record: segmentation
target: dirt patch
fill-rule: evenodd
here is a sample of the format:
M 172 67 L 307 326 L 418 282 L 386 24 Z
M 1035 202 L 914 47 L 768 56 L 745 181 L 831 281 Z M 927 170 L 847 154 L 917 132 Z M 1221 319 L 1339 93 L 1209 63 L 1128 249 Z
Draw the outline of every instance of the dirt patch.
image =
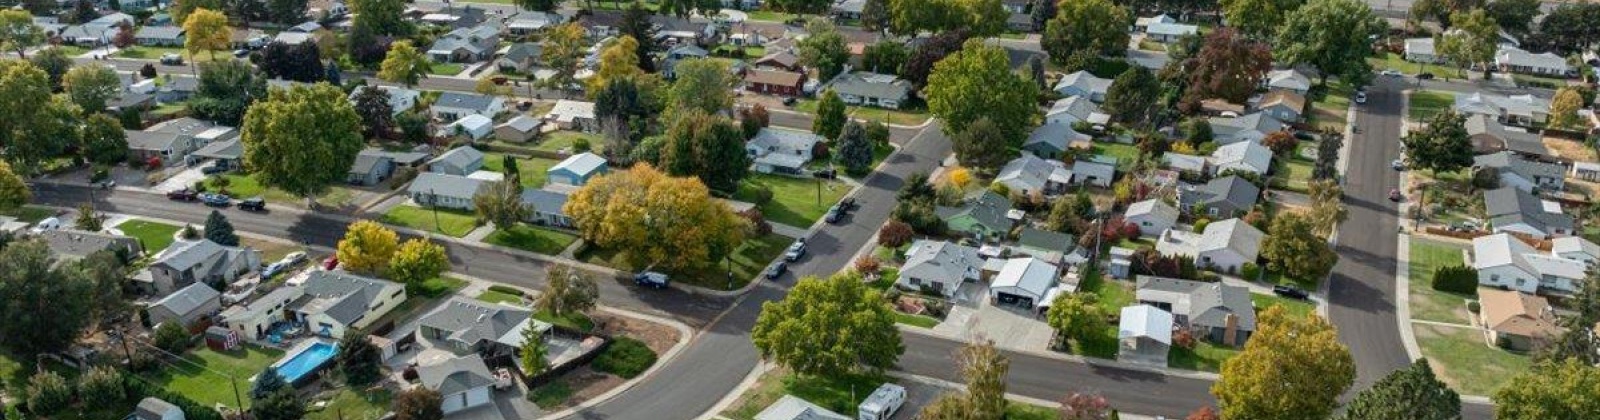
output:
M 1576 141 L 1553 137 L 1542 137 L 1542 143 L 1557 156 L 1575 161 L 1588 162 L 1600 160 L 1595 151 Z
M 659 356 L 663 354 L 678 342 L 679 332 L 674 328 L 662 324 L 626 317 L 597 312 L 590 317 L 595 323 L 597 332 L 615 336 L 624 336 L 642 341 Z

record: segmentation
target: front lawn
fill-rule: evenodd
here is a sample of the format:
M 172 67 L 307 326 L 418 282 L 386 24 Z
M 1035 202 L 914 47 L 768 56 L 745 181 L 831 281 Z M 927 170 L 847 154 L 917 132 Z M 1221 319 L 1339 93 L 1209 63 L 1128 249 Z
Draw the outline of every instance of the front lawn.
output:
M 557 380 L 530 390 L 526 398 L 542 409 L 551 409 L 559 406 L 574 395 L 575 392 L 565 381 Z
M 381 219 L 382 223 L 397 225 L 419 230 L 437 232 L 456 237 L 462 237 L 476 228 L 476 217 L 472 213 L 460 210 L 440 208 L 436 209 L 430 209 L 407 205 L 398 205 L 384 214 Z
M 1428 64 L 1405 61 L 1403 55 L 1395 53 L 1384 53 L 1383 55 L 1368 58 L 1368 62 L 1372 65 L 1373 71 L 1394 70 L 1407 75 L 1415 75 L 1425 72 L 1434 74 L 1438 78 L 1444 79 L 1465 77 L 1460 69 L 1436 64 Z
M 157 60 L 166 54 L 176 54 L 182 57 L 186 60 L 198 62 L 210 61 L 216 58 L 227 58 L 232 56 L 224 51 L 219 54 L 215 54 L 204 52 L 191 57 L 183 48 L 175 47 L 131 46 L 129 47 L 120 49 L 114 56 L 123 58 L 149 60 Z
M 1410 243 L 1408 272 L 1411 318 L 1415 319 L 1463 324 L 1471 324 L 1470 315 L 1466 312 L 1465 300 L 1472 299 L 1472 296 L 1446 292 L 1433 289 L 1431 285 L 1433 273 L 1442 267 L 1460 265 L 1464 263 L 1462 252 L 1464 248 L 1453 244 L 1418 239 L 1414 237 Z
M 795 14 L 766 10 L 753 10 L 751 11 L 745 11 L 750 21 L 783 22 L 790 19 L 807 16 L 808 15 Z
M 578 239 L 576 235 L 543 227 L 520 224 L 511 227 L 498 229 L 485 238 L 485 241 L 492 244 L 510 247 L 532 252 L 551 255 L 557 255 Z
M 1271 177 L 1274 188 L 1282 189 L 1302 193 L 1307 193 L 1313 173 L 1313 163 L 1301 157 L 1297 154 L 1289 159 L 1278 159 L 1274 161 L 1280 175 Z M 1313 142 L 1303 142 L 1309 144 Z
M 1411 122 L 1420 123 L 1425 122 L 1435 114 L 1451 108 L 1454 103 L 1454 96 L 1448 92 L 1423 90 L 1410 93 L 1408 117 Z
M 1252 293 L 1251 296 L 1252 301 L 1258 313 L 1262 312 L 1273 306 L 1283 306 L 1289 315 L 1298 318 L 1305 318 L 1310 316 L 1315 310 L 1315 305 L 1310 302 L 1285 298 L 1273 295 Z
M 462 64 L 452 63 L 432 63 L 428 72 L 431 75 L 454 76 L 462 72 L 463 68 Z
M 748 202 L 755 202 L 754 192 L 759 188 L 767 188 L 773 193 L 771 201 L 757 205 L 766 220 L 801 228 L 807 228 L 824 215 L 828 209 L 843 197 L 851 189 L 848 185 L 835 180 L 824 180 L 816 178 L 799 178 L 757 173 L 747 177 L 732 199 Z
M 570 313 L 558 316 L 546 311 L 541 311 L 533 313 L 532 318 L 552 324 L 579 331 L 587 332 L 593 330 L 594 324 L 593 320 L 585 314 L 579 313 Z
M 1323 87 L 1314 87 L 1311 93 L 1313 111 L 1307 116 L 1308 122 L 1318 127 L 1342 132 L 1347 122 L 1348 112 L 1354 92 L 1354 88 L 1340 80 L 1331 80 Z
M 494 290 L 487 290 L 476 297 L 478 300 L 491 303 L 504 303 L 518 306 L 522 305 L 522 298 L 521 296 Z
M 1219 372 L 1222 363 L 1240 352 L 1241 350 L 1198 339 L 1195 348 L 1189 349 L 1175 345 L 1169 350 L 1168 367 L 1210 372 Z
M 240 199 L 258 197 L 270 202 L 291 204 L 299 206 L 304 206 L 304 198 L 278 189 L 265 186 L 255 175 L 236 172 L 230 172 L 220 175 L 214 175 L 206 180 L 207 190 L 223 192 L 232 197 Z M 332 185 L 322 194 L 316 197 L 316 201 L 321 204 L 339 207 L 349 205 L 354 199 L 354 191 L 344 186 Z M 226 179 L 226 187 L 222 186 L 217 179 Z
M 56 215 L 56 210 L 51 208 L 31 205 L 27 205 L 5 211 L 0 213 L 2 215 L 17 218 L 19 222 L 22 222 L 31 224 Z
M 926 121 L 930 116 L 925 108 L 914 108 L 894 110 L 881 108 L 857 106 L 847 106 L 847 114 L 858 119 L 883 122 L 888 124 L 905 125 L 918 125 Z M 793 106 L 793 110 L 815 115 L 817 111 L 818 103 L 817 99 L 801 99 Z
M 874 390 L 891 379 L 885 376 L 865 374 L 853 374 L 835 378 L 794 374 L 782 367 L 765 373 L 721 415 L 738 420 L 752 419 L 759 413 L 785 395 L 793 395 L 829 410 L 839 413 L 853 413 L 861 402 Z
M 237 406 L 233 387 L 229 385 L 230 376 L 237 386 L 247 409 L 250 400 L 248 394 L 252 383 L 251 378 L 282 357 L 284 351 L 247 345 L 242 349 L 225 353 L 212 350 L 200 345 L 184 356 L 183 360 L 169 362 L 164 369 L 144 376 L 147 380 L 170 391 L 187 397 L 206 406 L 223 405 L 231 407 Z
M 667 272 L 674 281 L 720 290 L 733 290 L 741 287 L 753 279 L 773 261 L 779 257 L 792 242 L 791 238 L 776 233 L 754 238 L 749 238 L 737 248 L 730 259 L 732 266 L 733 279 L 727 277 L 727 262 L 717 261 L 714 268 L 690 273 L 671 271 Z M 644 268 L 630 265 L 623 254 L 616 250 L 589 246 L 575 256 L 577 260 L 630 272 Z
M 1463 395 L 1489 396 L 1513 376 L 1524 372 L 1532 365 L 1528 355 L 1514 353 L 1488 345 L 1479 329 L 1457 328 L 1420 324 L 1413 324 L 1423 356 L 1429 359 L 1440 379 Z
M 554 153 L 561 153 L 565 151 L 570 154 L 576 154 L 572 148 L 573 144 L 580 139 L 587 140 L 591 151 L 597 154 L 603 152 L 604 138 L 596 134 L 565 130 L 561 130 L 542 134 L 533 149 Z
M 1102 155 L 1116 158 L 1118 163 L 1117 165 L 1120 170 L 1128 170 L 1136 163 L 1140 154 L 1140 150 L 1135 145 L 1110 142 L 1095 141 L 1090 153 L 1094 155 Z
M 1132 304 L 1135 298 L 1131 283 L 1106 278 L 1100 275 L 1097 270 L 1091 269 L 1084 273 L 1079 293 L 1094 293 L 1097 298 L 1097 304 L 1104 313 L 1110 315 L 1119 314 L 1122 308 Z M 1114 323 L 1105 323 L 1093 336 L 1080 338 L 1068 348 L 1069 353 L 1086 356 L 1107 359 L 1115 359 L 1118 351 L 1118 325 Z
M 547 182 L 548 170 L 560 162 L 552 159 L 533 157 L 526 158 L 516 157 L 520 185 L 527 188 L 540 188 Z M 503 159 L 506 154 L 493 152 L 485 154 L 483 170 L 504 173 L 505 171 Z
M 467 281 L 450 277 L 437 277 L 425 281 L 419 286 L 412 288 L 411 295 L 426 298 L 439 298 L 451 294 L 467 285 Z
M 175 241 L 174 235 L 183 228 L 182 227 L 145 220 L 137 219 L 132 219 L 115 226 L 126 235 L 136 238 L 144 247 L 147 254 L 154 255 L 165 249 Z
M 923 328 L 931 329 L 941 321 L 932 317 L 921 315 L 914 315 L 896 311 L 894 315 L 897 323 Z
M 310 406 L 304 419 L 311 420 L 375 419 L 381 417 L 390 410 L 393 395 L 390 391 L 380 388 L 368 393 L 347 388 L 339 390 L 332 398 L 326 401 L 326 405 L 319 410 Z

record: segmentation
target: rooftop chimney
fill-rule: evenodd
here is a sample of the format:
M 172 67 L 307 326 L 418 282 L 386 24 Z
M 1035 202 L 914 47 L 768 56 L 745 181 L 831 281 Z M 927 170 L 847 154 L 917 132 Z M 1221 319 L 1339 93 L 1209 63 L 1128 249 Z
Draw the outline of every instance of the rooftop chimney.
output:
M 1237 315 L 1230 313 L 1225 316 L 1225 328 L 1223 338 L 1224 343 L 1231 347 L 1235 346 L 1237 338 L 1239 320 Z

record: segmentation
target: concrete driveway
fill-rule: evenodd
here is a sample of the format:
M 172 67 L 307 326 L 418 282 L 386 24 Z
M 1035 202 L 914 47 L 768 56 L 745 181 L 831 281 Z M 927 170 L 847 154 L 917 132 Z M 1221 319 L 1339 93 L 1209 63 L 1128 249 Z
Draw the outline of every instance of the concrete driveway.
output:
M 959 294 L 964 296 L 965 302 L 956 304 L 943 322 L 933 328 L 933 332 L 959 341 L 971 341 L 976 338 L 992 339 L 996 346 L 1004 349 L 1038 351 L 1047 350 L 1054 333 L 1041 316 L 1037 316 L 1032 310 L 1004 304 L 995 305 L 987 297 L 987 286 L 980 283 L 964 285 Z
M 176 170 L 177 172 L 152 188 L 155 192 L 164 194 L 168 192 L 180 190 L 191 186 L 196 182 L 206 179 L 206 175 L 202 172 L 204 168 L 216 165 L 214 161 L 207 161 L 203 163 L 195 165 L 191 165 L 186 168 L 168 168 L 169 171 Z

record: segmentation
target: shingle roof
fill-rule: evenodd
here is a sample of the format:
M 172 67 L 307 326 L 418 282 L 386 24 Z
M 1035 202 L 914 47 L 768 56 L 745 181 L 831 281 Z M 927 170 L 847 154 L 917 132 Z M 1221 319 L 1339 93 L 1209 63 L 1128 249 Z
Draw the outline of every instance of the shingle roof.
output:
M 474 354 L 447 359 L 432 365 L 418 366 L 417 371 L 420 380 L 427 389 L 435 390 L 444 396 L 458 394 L 472 389 L 493 385 L 494 380 L 482 358 Z
M 970 247 L 945 241 L 916 240 L 906 252 L 906 261 L 902 267 L 902 276 L 913 276 L 930 279 L 959 281 L 976 273 L 983 262 L 977 249 Z
M 184 34 L 184 29 L 180 27 L 170 26 L 145 26 L 136 31 L 135 38 L 166 39 L 176 39 Z
M 1487 115 L 1481 114 L 1473 114 L 1466 117 L 1464 126 L 1469 136 L 1487 135 L 1503 141 L 1505 149 L 1520 153 L 1541 156 L 1551 155 L 1549 151 L 1537 134 L 1520 131 L 1513 131 Z
M 540 123 L 539 119 L 526 115 L 519 115 L 497 126 L 497 128 L 502 127 L 510 128 L 517 131 L 525 133 L 534 131 L 539 127 Z
M 1065 233 L 1037 229 L 1030 227 L 1023 227 L 1018 239 L 1018 245 L 1022 247 L 1065 253 L 1076 247 L 1076 241 L 1073 235 Z
M 472 110 L 482 112 L 487 112 L 497 98 L 492 96 L 464 92 L 444 91 L 435 102 L 434 106 L 442 106 Z
M 428 162 L 430 165 L 442 163 L 459 168 L 467 168 L 484 159 L 485 155 L 475 148 L 468 146 L 461 146 L 448 151 Z
M 1006 214 L 1013 207 L 1010 200 L 991 191 L 986 190 L 964 201 L 961 207 L 936 207 L 935 212 L 943 221 L 965 215 L 971 217 L 980 224 L 990 229 L 1001 230 L 1012 226 Z
M 780 51 L 771 53 L 758 59 L 754 62 L 757 66 L 771 63 L 769 64 L 787 68 L 793 68 L 799 64 L 800 58 L 796 55 L 787 51 Z
M 452 298 L 420 319 L 419 325 L 447 332 L 450 339 L 471 345 L 483 341 L 493 341 L 512 332 L 531 317 L 531 311 L 496 304 L 481 302 L 457 296 Z
M 1188 323 L 1198 325 L 1212 327 L 1225 327 L 1227 314 L 1237 315 L 1237 327 L 1244 331 L 1253 331 L 1256 326 L 1256 315 L 1249 288 L 1218 283 L 1194 281 L 1145 275 L 1140 275 L 1136 281 L 1137 289 L 1136 293 L 1138 301 L 1170 303 L 1172 307 L 1172 313 L 1186 315 Z
M 1046 117 L 1049 118 L 1062 115 L 1069 116 L 1072 120 L 1079 121 L 1087 120 L 1092 113 L 1100 112 L 1100 108 L 1091 99 L 1081 96 L 1071 96 L 1065 98 L 1059 99 L 1053 103 L 1051 108 L 1046 113 Z
M 991 282 L 991 289 L 1006 287 L 1015 287 L 1042 299 L 1045 294 L 1055 283 L 1058 268 L 1035 258 L 1014 258 L 1007 261 Z
M 536 212 L 559 215 L 564 214 L 563 208 L 569 198 L 568 194 L 561 192 L 530 188 L 524 188 L 520 196 L 520 200 L 523 206 L 530 207 Z
M 38 234 L 46 243 L 53 254 L 74 258 L 82 258 L 99 251 L 110 250 L 132 245 L 137 250 L 137 240 L 127 236 L 76 230 L 60 229 L 62 230 L 48 230 Z
M 1283 105 L 1298 114 L 1304 111 L 1306 104 L 1306 97 L 1290 91 L 1284 90 L 1274 90 L 1264 95 L 1258 107 L 1264 109 L 1276 105 Z
M 1551 338 L 1560 334 L 1561 330 L 1556 324 L 1554 309 L 1545 298 L 1516 291 L 1483 288 L 1478 291 L 1478 299 L 1481 304 L 1481 310 L 1486 324 L 1494 331 L 1533 338 Z
M 515 43 L 509 47 L 502 58 L 518 62 L 529 59 L 538 60 L 542 54 L 542 47 L 540 44 L 531 42 Z
M 1173 322 L 1172 314 L 1155 307 L 1147 305 L 1136 305 L 1122 308 L 1120 312 L 1118 338 L 1119 340 L 1131 338 L 1148 338 L 1169 346 L 1172 342 Z
M 483 180 L 463 176 L 431 172 L 419 173 L 408 189 L 411 194 L 435 194 L 442 196 L 469 199 L 473 198 L 477 193 L 487 182 Z
M 154 264 L 162 264 L 179 271 L 187 270 L 195 265 L 221 254 L 227 253 L 230 248 L 205 239 L 195 241 L 180 241 L 162 252 Z
M 1066 151 L 1074 141 L 1088 141 L 1093 140 L 1090 136 L 1073 130 L 1070 123 L 1064 122 L 1047 123 L 1035 129 L 1024 143 L 1025 149 L 1040 145 L 1047 146 L 1051 149 L 1062 152 Z
M 910 96 L 911 88 L 911 83 L 895 76 L 860 71 L 860 72 L 841 73 L 829 83 L 829 87 L 839 94 L 881 99 L 902 102 Z
M 1176 221 L 1179 216 L 1178 210 L 1175 208 L 1158 199 L 1153 198 L 1146 200 L 1133 203 L 1128 206 L 1124 214 L 1126 218 L 1129 218 L 1148 215 L 1169 221 Z
M 1070 183 L 1074 173 L 1066 168 L 1060 161 L 1049 161 L 1030 154 L 1023 154 L 1002 167 L 994 181 L 1007 185 L 1015 190 L 1037 191 L 1042 192 L 1051 184 L 1065 184 Z
M 1564 177 L 1566 170 L 1560 165 L 1527 159 L 1514 155 L 1510 150 L 1476 156 L 1474 160 L 1474 166 L 1481 168 L 1493 168 L 1502 172 L 1515 174 L 1531 181 L 1538 177 L 1560 179 Z
M 1057 82 L 1052 90 L 1059 92 L 1063 92 L 1070 88 L 1089 93 L 1103 95 L 1108 91 L 1113 79 L 1100 78 L 1086 71 L 1079 71 L 1067 75 Z
M 399 283 L 334 271 L 313 270 L 303 285 L 305 295 L 294 304 L 300 311 L 308 313 L 322 313 L 337 321 L 347 324 L 353 323 L 367 312 L 371 304 L 384 298 L 384 291 L 391 288 L 404 288 Z
M 1180 192 L 1179 196 L 1182 203 L 1191 205 L 1196 204 L 1208 205 L 1220 202 L 1228 202 L 1238 208 L 1244 209 L 1254 205 L 1260 194 L 1260 188 L 1252 183 L 1237 176 L 1225 176 L 1227 177 L 1214 178 L 1206 183 L 1195 186 L 1191 189 Z
M 1559 212 L 1559 206 L 1556 212 L 1548 211 L 1544 201 L 1528 192 L 1508 186 L 1484 192 L 1486 214 L 1491 220 L 1491 225 L 1502 226 L 1519 223 L 1525 223 L 1546 233 L 1550 233 L 1552 228 L 1571 230 L 1574 226 L 1573 216 Z
M 365 154 L 358 154 L 349 172 L 350 173 L 363 175 L 372 173 L 378 166 L 381 163 L 385 161 L 391 161 L 391 159 L 385 156 Z
M 180 135 L 172 133 L 166 133 L 143 131 L 125 130 L 126 139 L 130 149 L 139 150 L 158 151 L 169 150 L 178 140 Z
M 218 159 L 241 159 L 243 151 L 241 141 L 237 138 L 210 143 L 193 153 L 194 156 Z
M 750 83 L 783 86 L 799 86 L 804 79 L 804 74 L 780 70 L 758 69 L 747 71 L 744 81 Z
M 587 152 L 571 156 L 555 165 L 551 167 L 548 171 L 552 172 L 560 170 L 568 171 L 581 176 L 590 174 L 605 167 L 608 161 L 605 158 L 591 152 Z
M 848 420 L 852 418 L 830 411 L 825 408 L 795 396 L 786 394 L 777 401 L 764 409 L 753 418 L 757 420 Z
M 220 300 L 220 293 L 203 282 L 196 282 L 190 285 L 178 290 L 154 303 L 153 306 L 166 308 L 174 314 L 181 316 L 187 315 L 204 306 L 207 302 Z
M 1265 146 L 1253 141 L 1246 141 L 1224 145 L 1216 149 L 1211 156 L 1212 164 L 1217 167 L 1218 173 L 1230 169 L 1246 169 L 1259 174 L 1264 174 L 1270 170 L 1273 159 L 1272 151 Z

